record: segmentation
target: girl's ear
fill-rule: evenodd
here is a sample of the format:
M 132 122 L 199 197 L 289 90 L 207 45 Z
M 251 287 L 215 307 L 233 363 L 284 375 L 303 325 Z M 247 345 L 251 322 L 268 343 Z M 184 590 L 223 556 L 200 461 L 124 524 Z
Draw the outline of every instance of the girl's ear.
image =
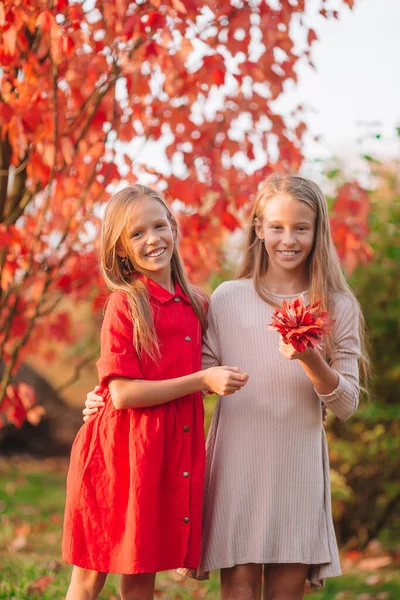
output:
M 262 240 L 264 239 L 264 235 L 262 225 L 262 223 L 258 217 L 255 217 L 254 220 L 255 233 L 260 240 Z
M 116 254 L 121 258 L 127 257 L 127 252 L 122 242 L 121 243 L 121 239 L 119 239 L 116 245 L 115 250 Z

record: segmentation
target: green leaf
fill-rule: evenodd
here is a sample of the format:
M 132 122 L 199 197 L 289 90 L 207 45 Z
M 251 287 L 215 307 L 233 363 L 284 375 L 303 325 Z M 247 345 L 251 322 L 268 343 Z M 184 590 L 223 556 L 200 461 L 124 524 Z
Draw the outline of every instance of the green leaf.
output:
M 366 154 L 363 154 L 362 157 L 363 158 L 369 162 L 371 162 L 378 165 L 383 164 L 379 160 L 375 158 L 370 155 Z
M 337 177 L 337 176 L 341 174 L 341 169 L 337 168 L 335 168 L 326 172 L 326 177 L 329 179 L 333 179 Z

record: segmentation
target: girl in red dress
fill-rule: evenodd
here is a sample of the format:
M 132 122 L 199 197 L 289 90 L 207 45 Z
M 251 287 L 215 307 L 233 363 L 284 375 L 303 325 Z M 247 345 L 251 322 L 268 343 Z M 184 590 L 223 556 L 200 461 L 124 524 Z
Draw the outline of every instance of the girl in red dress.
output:
M 177 247 L 177 224 L 164 198 L 152 189 L 138 185 L 119 191 L 108 204 L 102 229 L 101 248 L 101 268 L 110 293 L 101 333 L 101 356 L 97 363 L 101 393 L 106 407 L 97 418 L 91 417 L 79 431 L 73 446 L 68 477 L 63 542 L 63 559 L 74 566 L 66 600 L 93 600 L 97 598 L 109 573 L 121 573 L 121 599 L 126 600 L 153 599 L 155 572 L 180 567 L 195 568 L 199 565 L 205 445 L 204 438 L 202 391 L 209 390 L 221 395 L 232 394 L 246 384 L 247 376 L 234 367 L 216 367 L 201 371 L 201 342 L 206 323 L 204 294 L 189 283 Z

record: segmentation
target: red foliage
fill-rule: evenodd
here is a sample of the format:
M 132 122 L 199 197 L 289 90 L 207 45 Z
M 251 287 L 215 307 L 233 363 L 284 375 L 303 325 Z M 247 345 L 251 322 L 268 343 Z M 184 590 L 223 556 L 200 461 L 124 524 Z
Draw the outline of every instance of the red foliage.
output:
M 74 342 L 64 311 L 58 318 L 53 313 L 66 297 L 74 301 L 90 297 L 102 286 L 95 260 L 100 214 L 112 190 L 111 184 L 135 182 L 144 171 L 151 175 L 155 184 L 164 180 L 174 201 L 183 230 L 182 251 L 192 276 L 199 283 L 220 267 L 220 248 L 225 236 L 239 225 L 260 182 L 272 169 L 298 169 L 302 161 L 301 144 L 305 127 L 300 119 L 290 119 L 291 129 L 274 104 L 288 79 L 296 80 L 296 65 L 301 58 L 290 36 L 292 20 L 304 11 L 304 2 L 281 0 L 279 8 L 271 8 L 267 2 L 245 4 L 240 10 L 229 2 L 189 0 L 161 0 L 76 3 L 59 0 L 48 6 L 39 0 L 0 1 L 0 309 L 0 347 L 6 366 L 0 387 L 0 399 L 6 396 L 6 389 L 26 352 L 37 349 L 39 339 L 60 338 Z M 168 132 L 164 163 L 153 168 L 139 158 L 136 141 L 159 140 Z M 245 161 L 257 158 L 257 146 L 266 152 L 266 165 L 249 175 Z M 257 21 L 262 45 L 256 59 L 249 49 Z M 247 126 L 240 137 L 231 135 L 240 116 L 246 114 Z M 218 91 L 220 98 L 211 113 L 208 100 Z M 183 178 L 176 176 L 175 165 L 182 165 Z M 316 2 L 316 13 L 324 8 L 325 0 Z M 101 306 L 101 296 L 94 296 L 93 307 Z M 305 28 L 310 44 L 315 36 Z M 278 61 L 276 47 L 282 51 Z
M 301 296 L 289 303 L 284 300 L 281 308 L 276 308 L 273 314 L 272 321 L 267 328 L 278 331 L 286 344 L 290 344 L 299 352 L 303 352 L 308 348 L 320 347 L 320 343 L 325 335 L 329 333 L 335 320 L 328 312 L 320 311 L 321 300 L 305 306 L 303 297 Z
M 339 257 L 342 262 L 347 275 L 350 275 L 359 264 L 364 264 L 370 261 L 373 256 L 372 248 L 367 244 L 366 239 L 369 233 L 368 221 L 368 217 L 370 209 L 370 203 L 368 193 L 355 181 L 344 184 L 339 190 L 332 208 L 331 225 L 332 235 Z
M 37 405 L 37 398 L 33 388 L 22 382 L 19 383 L 12 385 L 9 384 L 6 388 L 6 393 L 0 404 L 0 429 L 6 425 L 13 425 L 18 428 L 22 427 L 26 420 L 32 424 L 37 424 L 44 412 L 43 408 Z

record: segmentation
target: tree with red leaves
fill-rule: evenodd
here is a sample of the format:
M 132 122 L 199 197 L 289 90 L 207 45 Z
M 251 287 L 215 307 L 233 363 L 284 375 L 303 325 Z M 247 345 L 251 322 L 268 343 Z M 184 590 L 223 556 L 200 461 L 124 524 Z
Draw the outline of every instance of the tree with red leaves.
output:
M 305 9 L 312 8 L 326 17 L 337 17 L 325 0 L 314 2 L 281 0 L 278 7 L 268 1 L 150 0 L 139 3 L 124 0 L 80 1 L 4 0 L 0 1 L 0 259 L 0 348 L 4 367 L 0 387 L 2 419 L 21 425 L 31 404 L 13 383 L 13 376 L 26 353 L 38 348 L 41 339 L 63 339 L 72 343 L 68 312 L 59 309 L 62 298 L 83 299 L 99 284 L 95 257 L 99 215 L 113 184 L 134 182 L 145 172 L 175 200 L 183 235 L 183 252 L 193 279 L 202 281 L 219 265 L 219 248 L 224 235 L 238 227 L 259 182 L 273 169 L 298 169 L 302 161 L 301 139 L 305 129 L 300 109 L 291 116 L 291 128 L 272 103 L 283 93 L 286 80 L 296 81 L 296 65 L 302 57 L 310 58 L 310 46 L 317 36 L 306 24 Z M 166 143 L 164 164 L 152 169 L 140 158 L 139 146 L 160 140 Z M 292 38 L 291 25 L 296 22 L 308 41 L 304 49 L 298 51 Z M 262 166 L 249 175 L 253 161 L 262 152 Z M 342 6 L 354 4 L 351 0 L 341 0 Z

